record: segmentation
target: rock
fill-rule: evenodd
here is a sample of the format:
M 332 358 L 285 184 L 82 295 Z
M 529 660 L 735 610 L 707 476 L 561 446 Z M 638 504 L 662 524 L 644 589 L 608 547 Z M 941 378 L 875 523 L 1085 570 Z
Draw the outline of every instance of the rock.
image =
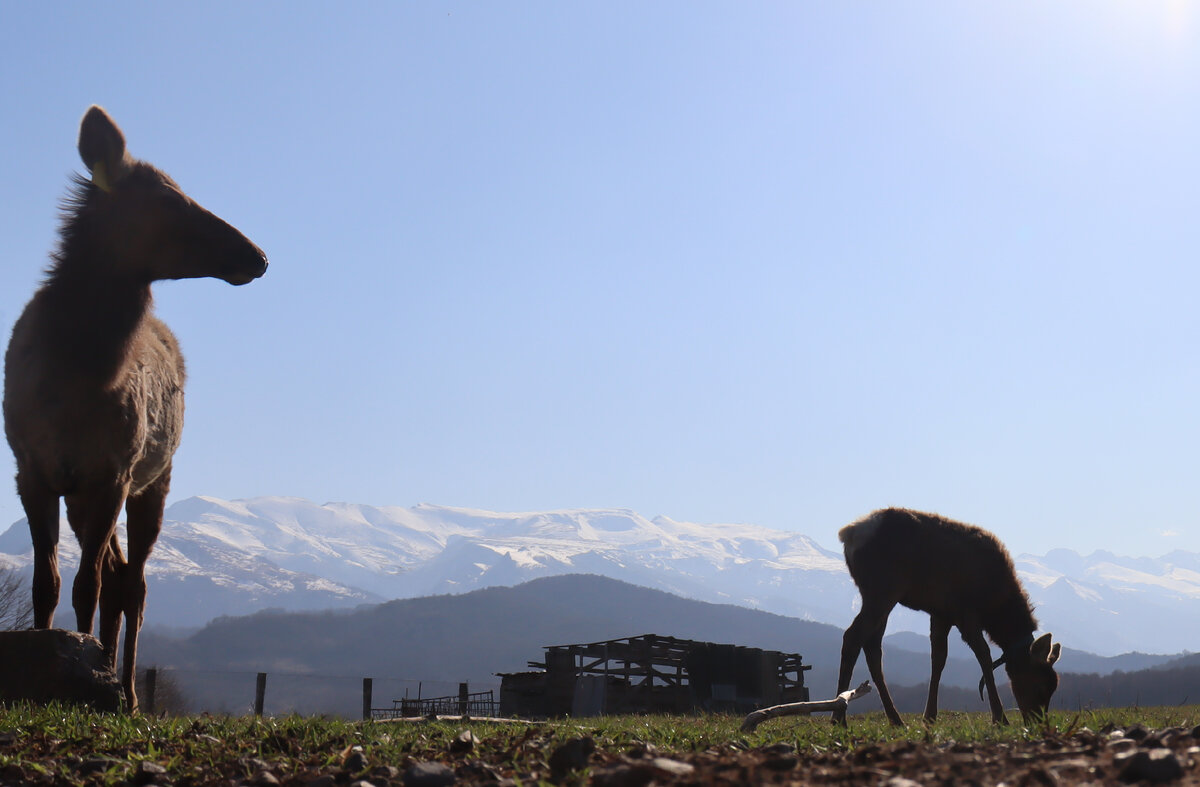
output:
M 164 766 L 148 760 L 139 762 L 136 770 L 131 780 L 132 784 L 141 787 L 145 785 L 158 784 L 165 784 L 167 776 L 167 770 Z
M 121 685 L 98 641 L 93 636 L 62 630 L 48 629 L 0 632 L 0 702 L 29 701 L 40 705 L 55 701 L 78 705 L 87 705 L 101 712 L 116 712 L 122 709 L 124 701 Z
M 646 742 L 638 742 L 627 752 L 627 756 L 633 758 L 652 757 L 657 755 L 657 749 L 652 743 Z
M 435 762 L 420 762 L 412 765 L 405 771 L 403 783 L 407 787 L 447 787 L 457 781 L 454 771 L 444 764 Z
M 1054 772 L 1039 767 L 1031 769 L 1020 776 L 1017 783 L 1019 787 L 1058 787 L 1059 783 L 1059 778 Z
M 478 743 L 480 741 L 471 730 L 467 729 L 460 732 L 449 745 L 449 751 L 453 753 L 464 753 L 472 751 Z
M 592 773 L 592 784 L 596 787 L 642 787 L 654 780 L 654 772 L 650 769 L 643 766 L 623 765 L 612 766 Z
M 696 769 L 690 764 L 675 760 L 661 757 L 657 757 L 650 760 L 650 765 L 659 775 L 671 777 L 680 777 L 689 775 Z
M 548 761 L 553 779 L 558 782 L 565 776 L 573 771 L 580 770 L 587 767 L 591 755 L 595 750 L 595 744 L 591 737 L 571 738 L 554 750 L 551 754 Z
M 799 758 L 793 754 L 791 755 L 774 756 L 766 759 L 762 762 L 762 766 L 767 769 L 780 772 L 791 770 L 797 767 L 799 763 Z
M 382 783 L 392 782 L 400 777 L 400 769 L 394 766 L 386 765 L 377 766 L 370 771 L 370 779 L 377 780 Z
M 280 784 L 279 779 L 269 770 L 263 770 L 257 771 L 248 782 L 256 787 L 275 787 Z
M 1153 783 L 1169 781 L 1179 778 L 1183 775 L 1183 768 L 1177 757 L 1170 750 L 1161 748 L 1150 750 L 1139 750 L 1134 752 L 1118 754 L 1113 761 L 1120 769 L 1118 777 L 1123 782 L 1136 782 L 1145 781 Z

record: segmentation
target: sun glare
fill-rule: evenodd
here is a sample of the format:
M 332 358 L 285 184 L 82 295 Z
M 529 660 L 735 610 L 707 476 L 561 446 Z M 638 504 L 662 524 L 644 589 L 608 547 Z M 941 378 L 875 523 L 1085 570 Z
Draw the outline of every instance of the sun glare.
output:
M 1187 36 L 1190 31 L 1193 12 L 1193 5 L 1192 0 L 1164 0 L 1163 17 L 1165 38 L 1173 44 L 1181 43 Z

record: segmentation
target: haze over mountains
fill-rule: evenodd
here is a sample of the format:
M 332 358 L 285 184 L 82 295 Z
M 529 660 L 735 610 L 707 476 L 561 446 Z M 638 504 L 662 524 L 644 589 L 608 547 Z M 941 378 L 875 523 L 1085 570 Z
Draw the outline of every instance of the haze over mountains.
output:
M 173 626 L 198 626 L 220 615 L 244 615 L 267 607 L 300 610 L 355 607 L 362 604 L 518 584 L 531 579 L 563 574 L 595 574 L 704 601 L 739 605 L 800 619 L 844 626 L 855 613 L 857 595 L 838 549 L 827 548 L 809 536 L 750 525 L 686 523 L 620 509 L 501 513 L 438 506 L 380 507 L 339 503 L 320 505 L 302 499 L 269 497 L 232 501 L 196 496 L 168 507 L 163 532 L 149 564 L 148 623 Z M 1200 554 L 1177 551 L 1164 556 L 1127 558 L 1100 551 L 1084 557 L 1065 548 L 1043 556 L 1017 555 L 1017 569 L 1036 606 L 1042 627 L 1072 648 L 1109 656 L 1125 652 L 1179 653 L 1196 647 L 1194 633 L 1200 626 Z M 0 537 L 0 563 L 28 570 L 32 556 L 27 527 L 22 519 Z M 64 523 L 60 549 L 65 574 L 73 573 L 79 550 Z M 891 630 L 928 631 L 927 617 L 913 613 L 894 615 Z M 823 535 L 832 548 L 839 546 L 832 531 Z

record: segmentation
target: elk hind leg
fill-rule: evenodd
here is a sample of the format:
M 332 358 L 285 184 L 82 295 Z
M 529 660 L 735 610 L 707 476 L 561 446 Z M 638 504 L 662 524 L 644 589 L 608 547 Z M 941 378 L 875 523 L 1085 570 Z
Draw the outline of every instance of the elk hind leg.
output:
M 894 726 L 905 726 L 894 704 L 885 680 L 882 665 L 882 641 L 886 626 L 886 615 L 883 620 L 869 635 L 863 647 L 865 659 L 872 678 L 879 692 L 882 705 L 889 720 Z
M 81 553 L 79 568 L 72 591 L 72 598 L 77 620 L 77 630 L 86 634 L 92 634 L 96 610 L 99 603 L 104 575 L 113 573 L 106 564 L 113 559 L 110 549 L 117 521 L 125 496 L 125 486 L 117 486 L 96 489 L 66 496 L 68 520 L 79 542 Z M 110 659 L 115 653 L 115 640 L 105 644 L 107 648 L 111 648 Z

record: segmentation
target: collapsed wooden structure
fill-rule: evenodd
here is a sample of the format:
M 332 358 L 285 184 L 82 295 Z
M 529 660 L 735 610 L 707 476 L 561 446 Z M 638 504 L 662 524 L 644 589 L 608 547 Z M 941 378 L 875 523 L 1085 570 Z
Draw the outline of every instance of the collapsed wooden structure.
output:
M 802 663 L 801 655 L 648 634 L 599 642 L 545 647 L 545 661 L 528 663 L 537 671 L 501 674 L 500 715 L 527 717 L 588 716 L 623 713 L 667 713 L 703 710 L 744 712 L 768 705 L 809 700 L 809 693 L 804 684 L 804 672 L 812 668 Z

